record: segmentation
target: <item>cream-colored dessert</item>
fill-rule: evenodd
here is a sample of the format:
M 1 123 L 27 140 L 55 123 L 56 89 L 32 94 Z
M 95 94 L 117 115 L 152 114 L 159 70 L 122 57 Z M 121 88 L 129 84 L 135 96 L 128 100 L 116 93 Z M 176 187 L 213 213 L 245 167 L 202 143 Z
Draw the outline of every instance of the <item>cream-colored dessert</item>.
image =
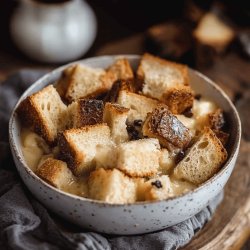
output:
M 118 70 L 120 63 L 116 65 L 119 74 L 111 75 L 111 71 L 102 69 L 102 82 L 105 86 L 104 78 L 108 81 L 110 87 L 106 91 L 106 97 L 96 99 L 103 90 L 96 90 L 83 98 L 77 99 L 72 102 L 63 103 L 67 87 L 77 82 L 78 87 L 84 83 L 84 74 L 78 79 L 79 69 L 86 66 L 79 67 L 76 76 L 72 68 L 66 80 L 62 81 L 63 87 L 59 83 L 60 96 L 54 87 L 46 88 L 25 99 L 18 110 L 23 126 L 21 133 L 21 139 L 23 155 L 27 164 L 38 176 L 51 185 L 66 192 L 80 196 L 112 203 L 132 203 L 137 201 L 166 199 L 170 197 L 177 196 L 192 190 L 213 176 L 220 168 L 227 157 L 227 153 L 223 145 L 228 135 L 222 131 L 224 119 L 222 110 L 214 103 L 202 96 L 195 98 L 195 94 L 189 84 L 186 66 L 173 63 L 165 63 L 165 60 L 157 58 L 151 69 L 150 64 L 155 57 L 147 55 L 142 57 L 138 72 L 138 80 L 132 79 L 131 69 L 126 59 L 119 61 L 126 63 Z M 159 91 L 155 88 L 161 78 L 161 88 L 163 92 L 158 99 Z M 110 85 L 111 78 L 117 80 L 118 75 L 121 79 Z M 146 70 L 151 72 L 143 73 L 146 59 Z M 54 101 L 47 96 L 54 95 Z M 160 66 L 160 70 L 155 70 L 156 65 Z M 142 88 L 143 82 L 147 85 Z M 149 92 L 142 91 L 148 88 Z M 92 68 L 90 72 L 96 73 Z M 166 83 L 171 79 L 171 84 Z

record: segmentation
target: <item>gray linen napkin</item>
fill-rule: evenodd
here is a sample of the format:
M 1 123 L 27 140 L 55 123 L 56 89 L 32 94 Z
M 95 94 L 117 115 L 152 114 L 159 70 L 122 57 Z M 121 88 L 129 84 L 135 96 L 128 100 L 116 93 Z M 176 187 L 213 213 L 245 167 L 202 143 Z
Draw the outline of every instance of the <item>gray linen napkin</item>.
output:
M 110 236 L 86 231 L 79 229 L 77 233 L 70 233 L 63 230 L 53 220 L 51 215 L 27 190 L 17 174 L 9 149 L 8 138 L 8 122 L 10 114 L 18 98 L 28 86 L 45 73 L 45 71 L 39 71 L 23 70 L 11 76 L 4 82 L 0 86 L 0 249 L 23 249 L 27 250 L 40 249 L 50 249 L 54 250 L 65 249 L 75 249 L 79 250 L 92 249 L 102 250 L 107 249 L 118 249 L 122 250 L 143 249 L 151 250 L 156 249 L 175 249 L 186 244 L 191 240 L 195 233 L 201 229 L 207 221 L 209 221 L 216 208 L 223 198 L 222 193 L 217 197 L 202 211 L 193 217 L 183 222 L 176 225 L 157 232 L 143 235 L 129 236 Z

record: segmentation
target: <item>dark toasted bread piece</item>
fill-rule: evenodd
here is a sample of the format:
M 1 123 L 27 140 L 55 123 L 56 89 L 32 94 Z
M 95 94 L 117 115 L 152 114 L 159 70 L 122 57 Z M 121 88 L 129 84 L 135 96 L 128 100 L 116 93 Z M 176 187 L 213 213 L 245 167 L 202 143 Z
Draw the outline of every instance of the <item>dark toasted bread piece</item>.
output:
M 54 143 L 57 137 L 58 132 L 64 129 L 66 125 L 65 117 L 67 114 L 67 107 L 62 101 L 58 93 L 55 88 L 51 85 L 50 85 L 33 94 L 25 99 L 20 105 L 17 111 L 19 115 L 20 119 L 25 126 L 30 127 L 34 131 L 41 136 L 50 144 Z
M 134 85 L 135 80 L 134 79 L 132 79 L 127 80 L 119 80 L 115 81 L 111 89 L 107 94 L 105 97 L 105 101 L 110 102 L 116 102 L 120 91 L 124 90 L 130 92 L 135 92 L 136 90 L 135 83 Z
M 209 114 L 208 115 L 208 126 L 213 130 L 219 130 L 224 126 L 225 122 L 224 115 L 223 116 L 223 111 L 221 109 L 217 109 L 216 111 Z
M 186 110 L 192 108 L 193 103 L 194 99 L 194 93 L 190 87 L 188 86 L 182 86 L 180 87 L 176 87 L 168 89 L 163 95 L 162 97 L 162 101 L 168 106 L 170 111 L 174 114 L 180 114 Z
M 68 108 L 69 116 L 72 123 L 72 127 L 71 125 L 70 128 L 78 128 L 89 125 L 94 125 L 100 123 L 102 123 L 103 119 L 103 113 L 104 105 L 102 100 L 90 99 L 79 99 L 71 104 Z
M 169 150 L 173 150 L 173 147 L 179 148 L 183 148 L 187 147 L 192 137 L 189 129 L 187 128 L 169 111 L 167 106 L 163 104 L 159 104 L 153 111 L 153 112 L 148 114 L 143 126 L 143 135 L 146 136 L 155 138 L 159 139 L 160 144 L 164 147 L 168 148 Z

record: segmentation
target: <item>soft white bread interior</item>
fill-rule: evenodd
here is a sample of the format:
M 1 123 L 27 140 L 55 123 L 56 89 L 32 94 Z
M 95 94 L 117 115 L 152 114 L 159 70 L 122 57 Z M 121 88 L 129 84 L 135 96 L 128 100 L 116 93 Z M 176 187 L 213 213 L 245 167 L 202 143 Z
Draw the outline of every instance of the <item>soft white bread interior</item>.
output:
M 111 136 L 113 140 L 116 144 L 119 144 L 123 142 L 128 141 L 128 135 L 126 127 L 127 127 L 126 122 L 128 116 L 129 110 L 128 108 L 125 108 L 119 105 L 120 104 L 105 103 L 104 111 L 103 116 L 103 121 L 109 125 L 111 132 Z
M 205 128 L 204 130 L 198 139 L 193 145 L 187 153 L 183 160 L 178 163 L 174 170 L 174 177 L 185 180 L 198 185 L 204 182 L 213 176 L 221 167 L 227 157 L 227 152 L 220 141 L 216 136 L 213 131 L 209 128 Z
M 106 169 L 111 168 L 116 168 L 117 158 L 117 146 L 111 140 L 109 145 L 97 145 L 96 147 L 96 151 L 95 160 L 96 168 L 102 168 Z
M 147 53 L 143 55 L 138 68 L 137 73 L 138 78 L 143 79 L 144 83 L 143 85 L 142 92 L 145 95 L 159 100 L 166 103 L 169 107 L 170 110 L 174 113 L 181 113 L 186 109 L 192 107 L 193 99 L 193 92 L 189 85 L 189 79 L 188 70 L 187 66 L 168 61 L 151 55 Z
M 192 137 L 192 135 L 188 128 L 183 125 L 168 109 L 168 107 L 164 104 L 159 104 L 153 111 L 152 113 L 148 113 L 147 118 L 143 125 L 142 131 L 144 136 L 147 136 L 153 138 L 157 138 L 162 146 L 168 148 L 171 152 L 175 148 L 183 148 L 187 147 Z
M 128 116 L 128 120 L 131 122 L 135 120 L 140 120 L 144 121 L 146 118 L 148 112 L 152 112 L 152 111 L 156 106 L 158 103 L 158 101 L 141 95 L 127 91 L 123 90 L 124 91 L 120 91 L 118 96 L 117 103 L 124 107 L 129 108 L 130 110 Z
M 48 158 L 40 165 L 36 171 L 36 174 L 41 178 L 50 184 L 60 189 L 64 186 L 68 185 L 73 179 L 73 176 L 71 172 L 68 168 L 66 163 L 62 161 L 56 159 L 50 158 Z
M 94 160 L 96 153 L 96 149 L 97 145 L 109 145 L 111 140 L 110 137 L 110 131 L 109 127 L 105 124 L 98 124 L 94 125 L 91 125 L 83 127 L 77 129 L 73 129 L 65 130 L 61 135 L 58 142 L 61 154 L 61 158 L 66 161 L 69 167 L 75 175 L 80 175 L 86 173 L 94 168 Z
M 49 143 L 53 143 L 56 139 L 58 133 L 64 129 L 66 125 L 66 121 L 65 116 L 67 116 L 67 107 L 62 101 L 58 93 L 55 88 L 51 85 L 50 85 L 33 94 L 25 99 L 19 106 L 18 111 L 21 121 L 27 126 L 40 135 Z
M 132 177 L 144 177 L 151 176 L 157 173 L 159 167 L 160 147 L 158 140 L 149 138 L 150 139 L 144 139 L 133 141 L 126 142 L 117 146 L 117 168 L 119 169 L 128 175 Z
M 131 179 L 118 170 L 117 169 L 107 170 L 101 168 L 91 172 L 88 182 L 89 190 L 89 197 L 93 199 L 100 200 L 110 203 L 121 204 L 128 203 L 132 203 L 136 201 L 136 186 L 132 179 Z
M 166 175 L 162 175 L 162 176 L 145 181 L 143 178 L 141 178 L 134 181 L 137 183 L 137 199 L 141 201 L 148 200 L 161 200 L 166 199 L 173 196 L 173 191 L 171 182 L 168 176 Z
M 162 148 L 160 153 L 159 164 L 159 173 L 164 175 L 169 174 L 172 170 L 175 164 L 174 158 L 166 148 Z
M 102 79 L 105 83 L 106 84 L 111 88 L 114 82 L 118 80 L 125 80 L 134 78 L 133 70 L 132 69 L 130 65 L 128 60 L 125 58 L 119 58 L 106 70 L 106 74 L 105 75 Z
M 92 97 L 99 95 L 108 90 L 109 88 L 102 79 L 103 78 L 105 74 L 105 70 L 98 68 L 91 68 L 80 64 L 76 64 L 78 65 L 75 65 L 69 77 L 68 78 L 67 90 L 65 92 L 65 98 L 70 102 L 81 98 Z

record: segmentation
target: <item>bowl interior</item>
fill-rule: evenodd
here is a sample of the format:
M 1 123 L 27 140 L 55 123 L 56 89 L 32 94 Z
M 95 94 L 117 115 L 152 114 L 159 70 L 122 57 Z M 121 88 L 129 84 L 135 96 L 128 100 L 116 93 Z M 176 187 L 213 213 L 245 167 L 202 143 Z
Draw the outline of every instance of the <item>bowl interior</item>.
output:
M 61 76 L 64 69 L 70 65 L 80 63 L 91 67 L 98 68 L 96 67 L 106 68 L 114 62 L 119 57 L 126 57 L 130 62 L 133 68 L 136 69 L 139 62 L 140 56 L 134 55 L 124 55 L 120 56 L 106 56 L 91 58 L 68 64 L 57 69 L 41 78 L 25 91 L 17 103 L 13 111 L 10 121 L 9 131 L 10 135 L 10 142 L 16 156 L 28 173 L 29 172 L 34 177 L 39 179 L 29 168 L 25 162 L 21 149 L 20 132 L 21 125 L 16 113 L 16 109 L 24 98 L 41 89 L 49 84 L 53 84 Z M 239 146 L 241 131 L 241 126 L 238 114 L 233 104 L 224 92 L 208 78 L 195 70 L 189 69 L 190 83 L 195 92 L 214 101 L 219 107 L 223 109 L 226 115 L 226 119 L 230 133 L 229 141 L 227 145 L 228 154 L 229 156 L 227 161 L 219 172 L 212 178 L 216 178 L 216 176 L 221 174 L 227 167 L 232 158 L 237 152 Z M 205 182 L 198 188 L 200 188 L 207 183 Z M 86 198 L 78 197 L 78 198 L 86 200 Z M 65 193 L 65 195 L 73 196 L 72 195 Z M 49 184 L 44 182 L 45 186 Z

